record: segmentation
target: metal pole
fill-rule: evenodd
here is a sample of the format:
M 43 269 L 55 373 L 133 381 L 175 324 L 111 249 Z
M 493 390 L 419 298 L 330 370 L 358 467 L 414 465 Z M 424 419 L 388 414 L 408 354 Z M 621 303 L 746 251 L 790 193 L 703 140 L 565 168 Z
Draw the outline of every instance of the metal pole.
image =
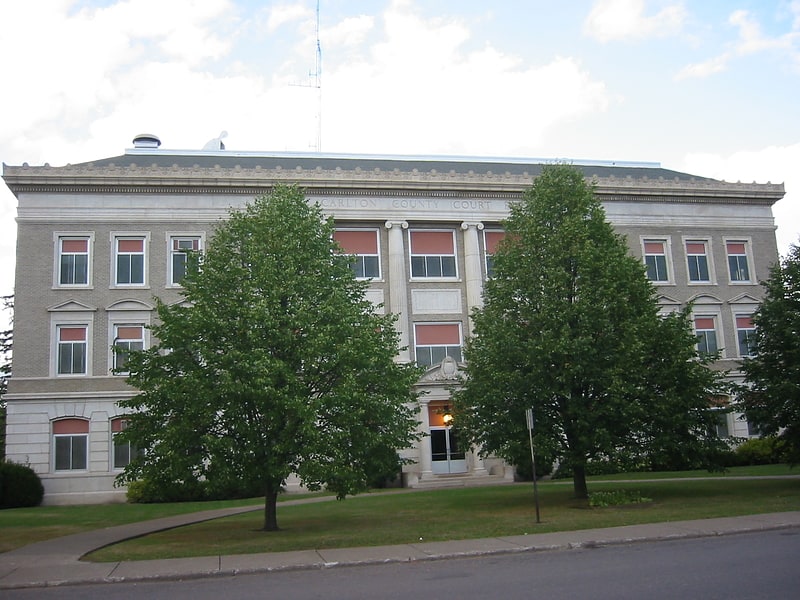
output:
M 526 409 L 526 419 L 528 428 L 532 462 L 532 471 L 534 492 L 536 516 L 536 522 L 541 524 L 540 517 L 540 513 L 537 481 L 534 449 L 533 440 L 533 431 L 534 425 L 532 409 Z

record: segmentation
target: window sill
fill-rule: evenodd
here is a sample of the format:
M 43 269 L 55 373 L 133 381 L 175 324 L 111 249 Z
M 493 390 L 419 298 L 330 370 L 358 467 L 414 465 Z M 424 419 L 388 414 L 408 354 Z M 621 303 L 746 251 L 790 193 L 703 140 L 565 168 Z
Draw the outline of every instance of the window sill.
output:
M 409 279 L 409 283 L 430 282 L 462 282 L 461 278 L 457 277 L 413 277 Z

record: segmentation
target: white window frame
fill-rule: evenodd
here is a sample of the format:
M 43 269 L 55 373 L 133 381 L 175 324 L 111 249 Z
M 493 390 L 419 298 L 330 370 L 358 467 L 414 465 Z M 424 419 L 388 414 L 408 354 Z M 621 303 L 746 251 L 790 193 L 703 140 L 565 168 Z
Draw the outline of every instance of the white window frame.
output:
M 455 230 L 446 228 L 442 229 L 417 229 L 408 229 L 408 249 L 410 276 L 411 280 L 420 281 L 455 281 L 459 279 L 458 256 L 458 248 L 456 234 Z M 412 238 L 414 233 L 449 233 L 452 237 L 452 254 L 416 254 L 412 252 Z M 424 257 L 426 265 L 426 274 L 428 258 L 438 257 L 441 264 L 441 259 L 445 257 L 453 257 L 454 275 L 442 275 L 438 276 L 418 275 L 414 275 L 414 258 Z
M 122 328 L 141 328 L 141 337 L 134 340 L 133 338 L 126 338 L 125 342 L 137 344 L 141 344 L 141 348 L 133 348 L 133 350 L 143 350 L 147 348 L 147 328 L 145 323 L 137 322 L 115 322 L 111 329 L 113 337 L 111 346 L 111 372 L 115 375 L 127 375 L 128 371 L 116 371 L 118 361 L 120 354 L 115 351 L 115 346 L 120 346 L 119 331 Z M 128 350 L 129 352 L 132 348 L 129 344 Z
M 493 258 L 493 254 L 488 251 L 487 235 L 494 234 L 502 234 L 505 236 L 506 232 L 501 229 L 493 228 L 495 229 L 483 229 L 484 269 L 486 279 L 490 279 L 492 275 L 491 271 L 494 266 L 489 263 Z
M 78 416 L 55 419 L 51 423 L 51 428 L 52 450 L 51 455 L 53 473 L 64 473 L 85 472 L 89 470 L 90 459 L 89 452 L 90 452 L 89 439 L 90 429 L 91 425 L 89 420 Z M 55 422 L 73 420 L 85 422 L 87 426 L 87 432 L 83 433 L 55 433 Z M 57 458 L 58 450 L 58 439 L 70 439 L 70 468 L 64 469 L 57 468 L 58 462 Z M 74 441 L 81 438 L 84 444 L 85 466 L 78 468 L 72 468 Z
M 754 268 L 755 267 L 752 254 L 752 239 L 749 237 L 735 237 L 731 236 L 723 239 L 726 261 L 726 266 L 727 274 L 730 285 L 753 285 L 757 280 Z M 747 264 L 748 276 L 746 280 L 738 280 L 733 279 L 730 264 L 730 256 L 744 256 Z M 745 247 L 745 251 L 744 255 L 739 254 L 731 255 L 728 251 L 728 243 L 742 243 Z
M 736 331 L 736 345 L 738 356 L 744 358 L 752 357 L 753 353 L 744 354 L 742 351 L 742 346 L 740 338 L 740 331 L 748 331 L 751 337 L 755 332 L 755 325 L 748 328 L 740 328 L 738 322 L 738 318 L 748 318 L 752 320 L 753 315 L 750 313 L 734 313 L 733 315 L 735 331 Z
M 81 320 L 72 320 L 60 319 L 52 324 L 51 339 L 52 339 L 51 348 L 51 376 L 61 378 L 67 378 L 86 377 L 91 374 L 92 363 L 91 359 L 92 351 L 92 330 L 91 321 Z M 84 343 L 85 357 L 84 372 L 80 373 L 60 373 L 59 369 L 61 353 L 61 348 L 60 331 L 63 329 L 76 329 L 79 328 L 84 328 L 86 338 Z
M 54 251 L 54 272 L 53 288 L 70 288 L 91 289 L 93 285 L 94 232 L 77 232 L 53 231 Z M 61 283 L 61 272 L 62 242 L 71 240 L 85 240 L 87 243 L 86 283 Z
M 708 354 L 718 353 L 721 359 L 725 357 L 725 350 L 723 341 L 724 339 L 721 329 L 721 320 L 719 312 L 708 311 L 704 311 L 693 314 L 692 319 L 693 331 L 697 337 L 699 331 L 714 331 L 716 350 Z M 702 329 L 698 330 L 696 326 L 696 320 L 705 318 L 712 319 L 714 325 L 713 329 Z M 698 352 L 700 344 L 698 340 L 697 344 Z
M 698 237 L 683 237 L 682 242 L 687 272 L 686 273 L 687 281 L 688 285 L 714 285 L 716 281 L 713 258 L 711 250 L 711 243 L 708 238 Z M 708 280 L 693 280 L 691 277 L 691 271 L 689 261 L 691 256 L 701 256 L 693 253 L 689 254 L 687 247 L 688 244 L 702 244 L 704 245 L 708 276 Z
M 376 276 L 359 276 L 357 271 L 354 267 L 356 274 L 356 279 L 368 281 L 383 281 L 383 273 L 381 249 L 381 236 L 379 228 L 367 227 L 335 227 L 335 231 L 348 232 L 373 232 L 376 237 L 376 244 L 377 254 L 354 254 L 358 259 L 365 257 L 376 257 L 378 273 Z M 350 254 L 346 250 L 345 254 Z
M 439 364 L 438 362 L 424 363 L 419 362 L 419 348 L 443 348 L 447 349 L 457 346 L 454 344 L 418 344 L 417 326 L 424 326 L 453 325 L 458 325 L 459 344 L 458 345 L 460 357 L 455 362 L 463 362 L 464 339 L 463 332 L 463 324 L 459 321 L 442 321 L 440 322 L 419 322 L 413 324 L 414 338 L 414 352 L 415 362 L 421 366 L 430 367 Z M 447 351 L 445 349 L 445 355 L 448 356 Z
M 187 253 L 174 249 L 174 241 L 197 241 L 197 252 L 203 252 L 205 245 L 205 237 L 204 233 L 192 232 L 167 232 L 166 236 L 167 250 L 167 274 L 166 287 L 171 288 L 182 288 L 181 282 L 175 282 L 174 265 L 174 256 L 182 253 L 185 257 Z
M 144 232 L 134 231 L 130 232 L 124 231 L 111 232 L 110 238 L 112 259 L 111 262 L 111 288 L 132 288 L 147 289 L 149 286 L 149 256 L 150 236 L 149 232 Z M 119 242 L 126 240 L 142 240 L 142 283 L 118 283 L 118 258 L 121 253 L 119 251 Z
M 131 307 L 121 307 L 117 304 L 109 307 L 108 312 L 107 330 L 108 334 L 107 349 L 108 347 L 107 359 L 108 374 L 114 375 L 114 367 L 116 363 L 114 350 L 117 328 L 125 326 L 143 326 L 143 348 L 146 349 L 150 347 L 151 341 L 151 333 L 150 328 L 152 312 L 144 308 L 141 304 Z
M 114 423 L 120 420 L 120 430 L 126 429 L 126 423 L 128 415 L 120 415 L 109 419 L 110 443 L 110 448 L 109 453 L 110 461 L 110 469 L 113 471 L 122 471 L 138 453 L 138 450 L 127 441 L 123 443 L 127 449 L 127 462 L 121 466 L 117 466 L 116 455 L 117 446 L 122 447 L 122 443 L 116 443 L 116 437 L 119 432 L 114 431 Z
M 667 271 L 665 280 L 655 280 L 648 278 L 651 283 L 657 286 L 670 285 L 674 285 L 674 267 L 672 259 L 672 253 L 671 236 L 647 235 L 649 236 L 640 236 L 640 244 L 642 255 L 642 261 L 647 269 L 647 257 L 652 255 L 646 251 L 646 243 L 662 243 L 664 248 L 665 267 Z

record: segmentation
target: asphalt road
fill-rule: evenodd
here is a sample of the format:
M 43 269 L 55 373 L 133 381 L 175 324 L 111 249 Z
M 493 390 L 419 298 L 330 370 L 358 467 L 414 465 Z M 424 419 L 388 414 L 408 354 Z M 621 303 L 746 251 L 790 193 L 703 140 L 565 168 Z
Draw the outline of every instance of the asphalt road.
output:
M 3 591 L 4 600 L 40 599 L 79 600 L 167 599 L 171 600 L 306 599 L 382 599 L 407 598 L 461 600 L 479 599 L 616 600 L 624 599 L 667 600 L 700 599 L 704 600 L 793 599 L 800 597 L 800 528 L 716 537 L 642 543 L 564 551 L 509 554 L 457 559 L 302 571 L 288 571 L 193 580 L 106 584 Z

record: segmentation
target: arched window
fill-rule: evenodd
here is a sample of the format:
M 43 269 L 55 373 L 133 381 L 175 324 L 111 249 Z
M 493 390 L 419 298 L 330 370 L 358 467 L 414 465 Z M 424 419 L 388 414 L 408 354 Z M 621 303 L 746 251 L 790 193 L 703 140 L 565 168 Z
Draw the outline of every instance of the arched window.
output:
M 80 418 L 64 418 L 52 422 L 54 457 L 54 468 L 57 471 L 84 470 L 88 469 L 88 446 L 89 420 Z
M 138 453 L 136 447 L 131 445 L 128 441 L 117 440 L 117 435 L 127 427 L 128 422 L 128 418 L 124 417 L 118 417 L 111 420 L 112 447 L 113 469 L 122 469 L 127 466 L 130 462 Z

